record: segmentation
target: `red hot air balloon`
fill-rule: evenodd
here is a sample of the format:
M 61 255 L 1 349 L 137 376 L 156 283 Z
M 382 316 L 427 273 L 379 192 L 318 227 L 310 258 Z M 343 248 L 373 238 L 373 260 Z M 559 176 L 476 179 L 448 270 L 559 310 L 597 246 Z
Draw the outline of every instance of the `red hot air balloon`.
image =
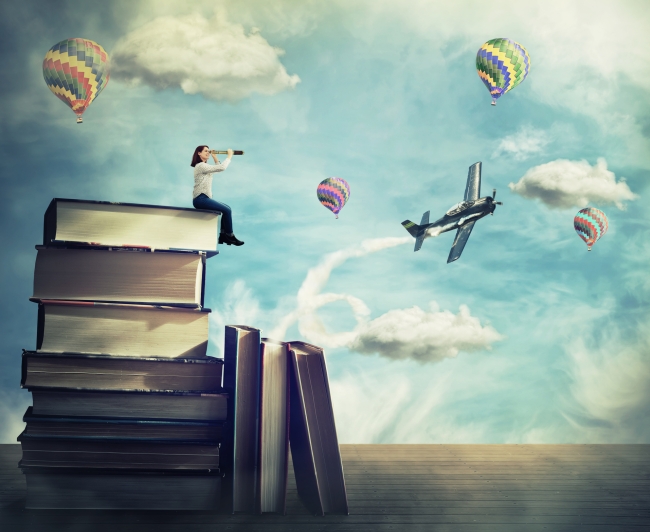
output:
M 608 220 L 605 214 L 601 211 L 597 209 L 589 207 L 579 211 L 574 218 L 574 228 L 578 235 L 588 245 L 588 251 L 590 251 L 595 242 L 605 235 L 608 229 Z

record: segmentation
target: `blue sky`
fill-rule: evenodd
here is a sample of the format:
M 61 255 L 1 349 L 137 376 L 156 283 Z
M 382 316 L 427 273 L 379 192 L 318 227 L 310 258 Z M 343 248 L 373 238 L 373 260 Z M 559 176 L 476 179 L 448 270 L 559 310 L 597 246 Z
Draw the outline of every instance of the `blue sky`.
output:
M 191 153 L 198 144 L 246 150 L 214 183 L 213 195 L 233 207 L 235 234 L 247 243 L 241 248 L 227 247 L 208 263 L 206 303 L 212 309 L 210 355 L 220 356 L 224 323 L 246 323 L 288 340 L 302 339 L 325 347 L 341 443 L 650 443 L 649 225 L 650 65 L 648 61 L 650 10 L 644 2 L 598 2 L 522 1 L 503 9 L 486 3 L 413 1 L 408 9 L 395 0 L 238 2 L 110 1 L 80 11 L 76 2 L 5 1 L 0 8 L 0 47 L 4 82 L 0 84 L 1 182 L 6 207 L 0 211 L 2 258 L 0 325 L 0 442 L 14 442 L 31 395 L 19 389 L 21 349 L 35 347 L 36 305 L 30 302 L 36 245 L 42 237 L 42 215 L 53 196 L 191 207 Z M 42 57 L 53 44 L 70 36 L 97 40 L 113 58 L 111 81 L 77 126 L 73 114 L 47 90 L 41 74 Z M 453 233 L 429 239 L 418 253 L 400 223 L 430 210 L 434 220 L 462 198 L 469 165 L 483 161 L 483 196 L 495 188 L 503 206 L 476 226 L 459 262 L 446 264 Z M 488 38 L 509 37 L 525 46 L 533 62 L 529 77 L 494 106 L 474 67 L 475 53 Z M 589 253 L 572 228 L 573 215 L 586 204 L 603 209 L 610 221 L 609 231 Z M 338 220 L 316 201 L 316 185 L 330 175 L 348 180 L 352 195 Z

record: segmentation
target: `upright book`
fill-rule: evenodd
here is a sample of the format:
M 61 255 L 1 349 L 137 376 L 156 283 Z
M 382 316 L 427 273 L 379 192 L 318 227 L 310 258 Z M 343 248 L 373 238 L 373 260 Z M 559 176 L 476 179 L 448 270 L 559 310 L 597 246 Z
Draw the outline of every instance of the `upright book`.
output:
M 330 393 L 324 354 L 321 348 L 302 342 L 291 342 L 289 347 L 291 360 L 290 417 L 290 445 L 296 480 L 298 494 L 310 511 L 322 515 L 329 513 L 344 514 L 349 513 L 346 489 Z
M 121 247 L 148 247 L 154 249 L 200 250 L 210 252 L 216 252 L 219 229 L 220 213 L 185 208 L 125 203 L 54 198 L 49 206 L 44 216 L 44 246 L 73 243 Z
M 285 514 L 289 455 L 289 357 L 288 344 L 264 338 L 261 343 L 260 357 L 261 363 L 260 390 L 259 437 L 258 482 L 257 497 L 258 513 L 271 512 Z
M 80 301 L 42 300 L 39 305 L 37 333 L 37 351 L 97 354 L 108 354 L 116 356 L 185 358 L 201 358 L 206 356 L 208 337 L 208 325 L 209 309 L 197 309 L 130 304 L 116 304 Z
M 256 492 L 258 448 L 259 397 L 260 375 L 260 330 L 251 327 L 230 325 L 225 327 L 224 366 L 224 389 L 230 397 L 228 418 L 231 429 L 226 432 L 223 443 L 222 464 L 224 471 L 224 496 L 227 507 L 233 512 L 256 512 Z
M 200 252 L 153 252 L 116 249 L 45 248 L 37 245 L 38 250 L 35 267 L 33 300 L 75 300 L 107 302 L 161 304 L 191 307 L 203 307 L 203 297 L 205 262 L 205 254 Z

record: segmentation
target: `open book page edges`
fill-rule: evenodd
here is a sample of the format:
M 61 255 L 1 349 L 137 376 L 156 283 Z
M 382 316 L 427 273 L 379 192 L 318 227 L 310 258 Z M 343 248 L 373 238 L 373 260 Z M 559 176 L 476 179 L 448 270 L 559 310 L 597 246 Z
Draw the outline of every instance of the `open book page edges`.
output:
M 221 214 L 216 212 L 193 209 L 164 206 L 55 198 L 50 204 L 44 216 L 43 245 L 69 243 L 123 247 L 138 247 L 156 249 L 201 250 L 212 254 L 216 253 Z
M 259 445 L 257 506 L 258 513 L 270 512 L 286 514 L 286 499 L 288 475 L 289 447 L 289 418 L 290 414 L 289 389 L 289 354 L 288 344 L 263 337 L 261 345 L 260 357 L 261 361 Z

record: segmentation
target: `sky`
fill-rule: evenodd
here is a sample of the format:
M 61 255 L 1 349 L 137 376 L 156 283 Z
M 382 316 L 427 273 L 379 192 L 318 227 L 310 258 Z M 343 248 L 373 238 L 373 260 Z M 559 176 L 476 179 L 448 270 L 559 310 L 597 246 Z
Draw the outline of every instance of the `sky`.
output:
M 35 349 L 37 308 L 31 301 L 36 244 L 41 242 L 44 211 L 53 197 L 191 207 L 193 181 L 190 155 L 198 144 L 246 151 L 214 179 L 213 197 L 232 206 L 235 233 L 246 245 L 223 248 L 208 262 L 205 299 L 211 313 L 209 355 L 222 356 L 224 324 L 247 324 L 276 339 L 309 341 L 325 348 L 339 443 L 650 443 L 650 216 L 646 208 L 650 199 L 650 8 L 645 1 L 580 1 L 523 1 L 503 6 L 468 0 L 455 2 L 381 0 L 176 1 L 120 0 L 83 4 L 70 1 L 9 0 L 0 4 L 0 184 L 5 207 L 1 209 L 0 362 L 0 443 L 15 443 L 31 395 L 20 387 L 21 349 Z M 111 80 L 77 126 L 74 114 L 47 89 L 42 76 L 42 59 L 51 45 L 75 36 L 101 43 L 111 57 Z M 502 205 L 476 225 L 459 261 L 446 264 L 454 233 L 427 239 L 419 252 L 400 223 L 430 210 L 433 221 L 462 199 L 469 165 L 483 162 L 482 196 L 495 189 Z M 475 69 L 475 54 L 484 41 L 503 36 L 523 44 L 532 59 L 529 76 L 494 106 Z M 589 253 L 573 229 L 573 216 L 586 205 L 605 211 L 610 229 Z M 347 179 L 351 197 L 337 219 L 316 200 L 317 183 L 331 175 Z

